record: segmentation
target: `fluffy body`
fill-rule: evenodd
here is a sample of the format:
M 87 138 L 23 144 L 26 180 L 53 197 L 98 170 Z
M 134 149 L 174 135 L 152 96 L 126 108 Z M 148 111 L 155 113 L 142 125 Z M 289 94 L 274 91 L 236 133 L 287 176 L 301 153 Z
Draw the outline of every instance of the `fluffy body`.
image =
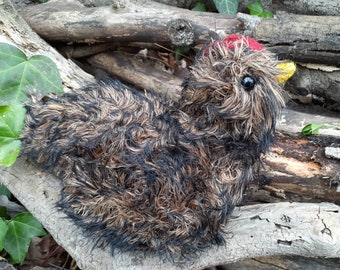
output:
M 180 101 L 173 104 L 152 93 L 144 94 L 127 88 L 116 80 L 100 86 L 91 86 L 76 93 L 69 93 L 42 103 L 28 106 L 28 115 L 23 136 L 24 152 L 33 161 L 40 166 L 55 173 L 63 182 L 62 198 L 59 203 L 60 208 L 102 246 L 110 245 L 113 249 L 154 251 L 161 255 L 172 256 L 188 256 L 211 245 L 223 243 L 223 232 L 229 215 L 236 204 L 240 202 L 245 189 L 260 166 L 260 156 L 267 151 L 273 136 L 276 117 L 283 105 L 276 77 L 278 73 L 274 56 L 265 50 L 254 51 L 249 48 L 245 41 L 241 40 L 230 49 L 216 43 L 210 46 L 191 69 L 191 75 L 185 82 Z M 242 80 L 245 76 L 251 76 L 256 83 L 253 89 L 243 89 Z

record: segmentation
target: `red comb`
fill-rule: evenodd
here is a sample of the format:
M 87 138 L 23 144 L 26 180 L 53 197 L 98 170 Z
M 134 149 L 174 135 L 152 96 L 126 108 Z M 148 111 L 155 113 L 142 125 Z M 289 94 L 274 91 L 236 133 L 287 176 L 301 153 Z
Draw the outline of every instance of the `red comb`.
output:
M 239 41 L 243 40 L 248 46 L 251 50 L 255 51 L 259 51 L 263 50 L 263 46 L 254 39 L 250 37 L 247 37 L 235 34 L 233 34 L 229 36 L 220 41 L 222 45 L 228 47 L 226 48 L 232 49 L 234 48 L 234 44 Z
M 208 53 L 211 47 L 215 47 L 218 45 L 225 47 L 229 49 L 233 49 L 237 43 L 242 41 L 246 44 L 247 44 L 250 49 L 254 51 L 259 51 L 263 50 L 263 46 L 254 39 L 250 37 L 243 36 L 235 34 L 232 34 L 221 40 L 217 41 L 214 42 L 213 45 L 209 45 L 203 52 L 203 54 L 205 57 Z

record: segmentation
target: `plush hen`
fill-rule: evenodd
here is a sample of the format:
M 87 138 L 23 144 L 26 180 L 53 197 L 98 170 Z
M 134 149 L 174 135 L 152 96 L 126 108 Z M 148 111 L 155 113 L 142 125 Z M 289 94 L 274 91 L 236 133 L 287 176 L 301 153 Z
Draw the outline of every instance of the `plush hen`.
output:
M 213 245 L 223 243 L 223 233 L 228 217 L 236 204 L 240 202 L 245 189 L 252 180 L 260 165 L 260 156 L 267 151 L 273 137 L 276 118 L 284 104 L 278 79 L 280 73 L 274 56 L 252 38 L 232 35 L 222 40 L 215 41 L 205 47 L 191 70 L 191 75 L 184 83 L 180 100 L 176 104 L 165 101 L 159 96 L 152 93 L 144 94 L 125 86 L 117 81 L 89 87 L 76 93 L 69 93 L 28 107 L 28 116 L 23 137 L 24 153 L 35 163 L 62 179 L 63 187 L 59 207 L 100 246 L 109 246 L 113 249 L 153 251 L 169 257 L 188 256 Z

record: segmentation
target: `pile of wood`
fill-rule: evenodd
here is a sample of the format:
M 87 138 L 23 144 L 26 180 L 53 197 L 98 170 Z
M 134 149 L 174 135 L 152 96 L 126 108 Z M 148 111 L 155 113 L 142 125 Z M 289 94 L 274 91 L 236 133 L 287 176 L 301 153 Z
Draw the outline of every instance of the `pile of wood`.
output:
M 155 89 L 159 91 L 169 92 L 169 85 L 163 82 L 161 90 L 156 80 L 149 76 L 150 67 L 144 65 L 136 74 L 132 66 L 139 66 L 134 56 L 138 50 L 146 49 L 152 52 L 158 52 L 165 48 L 165 52 L 173 51 L 181 47 L 193 48 L 203 44 L 218 35 L 222 36 L 234 33 L 240 33 L 251 36 L 263 43 L 282 59 L 290 59 L 298 63 L 298 69 L 290 84 L 292 95 L 303 102 L 312 102 L 313 96 L 324 98 L 326 103 L 340 102 L 340 83 L 337 79 L 340 75 L 340 38 L 338 34 L 340 30 L 340 16 L 333 16 L 335 11 L 339 13 L 339 4 L 331 1 L 315 1 L 311 4 L 306 5 L 303 1 L 284 1 L 284 4 L 274 6 L 278 10 L 285 10 L 291 12 L 304 12 L 306 15 L 277 11 L 274 18 L 265 19 L 240 13 L 236 16 L 227 16 L 222 14 L 194 12 L 149 1 L 134 1 L 93 1 L 89 2 L 94 6 L 88 7 L 76 1 L 50 1 L 46 4 L 22 8 L 20 13 L 36 33 L 47 41 L 73 45 L 62 48 L 63 53 L 68 57 L 75 59 L 93 55 L 89 60 L 92 65 L 105 70 L 112 75 L 142 88 Z M 173 71 L 178 67 L 171 60 L 145 53 L 145 57 L 150 58 L 162 63 Z M 158 70 L 159 75 L 157 79 L 173 83 L 174 77 L 164 70 Z M 124 53 L 115 54 L 111 52 L 123 49 Z M 308 15 L 312 12 L 322 14 L 325 16 Z M 308 6 L 307 11 L 301 8 Z
M 0 1 L 0 42 L 12 43 L 29 55 L 41 54 L 49 56 L 57 64 L 66 90 L 70 91 L 96 81 L 94 75 L 101 79 L 111 75 L 140 89 L 152 89 L 172 99 L 177 99 L 181 84 L 194 55 L 194 51 L 212 38 L 237 33 L 253 36 L 279 55 L 283 59 L 290 59 L 298 62 L 298 70 L 288 86 L 293 96 L 304 102 L 311 102 L 313 98 L 307 95 L 317 95 L 332 104 L 340 104 L 340 35 L 340 17 L 320 12 L 321 16 L 277 12 L 274 18 L 262 19 L 241 13 L 236 16 L 229 16 L 213 13 L 200 13 L 148 1 L 82 1 L 93 6 L 85 5 L 79 1 L 51 0 L 47 4 L 34 5 L 15 9 L 9 0 Z M 227 246 L 209 250 L 196 261 L 177 265 L 160 261 L 156 258 L 144 258 L 142 254 L 117 254 L 113 259 L 109 250 L 94 249 L 82 233 L 56 210 L 54 204 L 59 199 L 60 185 L 57 179 L 36 169 L 21 159 L 11 168 L 0 170 L 0 182 L 5 183 L 13 193 L 42 223 L 53 236 L 76 260 L 83 269 L 157 269 L 196 269 L 253 257 L 281 254 L 290 254 L 314 257 L 340 257 L 336 247 L 340 245 L 340 207 L 332 203 L 339 204 L 340 161 L 335 157 L 326 157 L 325 148 L 340 145 L 340 137 L 332 136 L 302 137 L 280 122 L 276 143 L 271 152 L 264 160 L 264 169 L 259 178 L 259 185 L 253 185 L 248 193 L 244 205 L 233 214 L 237 217 L 231 220 L 226 236 Z M 176 60 L 175 53 L 186 47 L 189 51 L 181 60 Z M 296 8 L 301 1 L 283 1 L 287 11 L 292 12 L 289 3 L 293 2 Z M 339 118 L 323 118 L 323 121 L 332 121 L 336 124 L 340 124 Z M 303 115 L 305 120 L 318 121 L 313 115 Z M 287 111 L 283 115 L 288 117 L 293 115 Z M 93 2 L 105 3 L 110 5 L 97 5 Z

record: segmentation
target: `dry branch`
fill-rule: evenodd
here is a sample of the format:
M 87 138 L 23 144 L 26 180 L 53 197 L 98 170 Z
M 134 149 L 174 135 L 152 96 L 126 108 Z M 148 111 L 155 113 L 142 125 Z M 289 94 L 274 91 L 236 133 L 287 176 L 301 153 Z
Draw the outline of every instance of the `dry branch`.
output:
M 233 214 L 234 218 L 230 219 L 225 236 L 226 245 L 212 248 L 203 253 L 194 261 L 184 261 L 177 264 L 165 261 L 161 261 L 157 258 L 138 253 L 118 253 L 113 257 L 108 249 L 103 250 L 98 248 L 92 249 L 93 242 L 83 236 L 81 230 L 77 229 L 61 212 L 57 211 L 55 204 L 59 197 L 61 187 L 60 181 L 51 175 L 44 173 L 33 167 L 23 159 L 19 159 L 15 165 L 8 169 L 0 168 L 0 181 L 10 188 L 11 192 L 21 201 L 34 216 L 38 218 L 55 239 L 59 243 L 69 252 L 83 270 L 108 269 L 166 269 L 170 270 L 181 269 L 199 269 L 213 265 L 221 264 L 251 257 L 285 254 L 292 254 L 310 257 L 340 257 L 338 246 L 340 246 L 340 207 L 333 204 L 324 203 L 320 204 L 308 204 L 286 203 L 259 205 L 237 208 Z
M 216 35 L 215 31 L 223 30 L 229 33 L 239 32 L 242 23 L 233 16 L 227 16 L 219 14 L 208 14 L 196 12 L 188 12 L 183 9 L 174 8 L 150 1 L 141 1 L 127 2 L 125 7 L 116 9 L 109 6 L 96 7 L 88 8 L 75 1 L 60 1 L 56 0 L 43 4 L 22 9 L 21 14 L 35 31 L 42 37 L 48 40 L 70 42 L 83 42 L 87 43 L 96 42 L 106 42 L 110 41 L 121 42 L 133 42 L 131 41 L 165 43 L 180 46 L 190 45 L 194 43 L 204 42 Z
M 320 65 L 311 64 L 303 65 L 300 62 L 296 73 L 291 80 L 290 83 L 293 86 L 292 93 L 298 95 L 306 96 L 311 94 L 318 97 L 322 97 L 328 100 L 334 101 L 340 104 L 340 80 L 337 78 L 340 78 L 340 67 L 331 67 Z
M 331 65 L 338 65 L 340 61 L 340 35 L 340 16 L 313 16 L 282 13 L 277 13 L 274 18 L 264 19 L 239 13 L 237 17 L 213 13 L 201 13 L 167 6 L 150 1 L 141 1 L 127 2 L 125 8 L 115 9 L 109 6 L 88 8 L 74 1 L 62 1 L 54 0 L 47 3 L 22 9 L 21 14 L 38 34 L 47 40 L 73 42 L 100 42 L 115 41 L 125 42 L 129 41 L 166 43 L 170 45 L 187 45 L 204 43 L 217 33 L 242 33 L 252 36 L 266 44 L 283 57 L 304 62 L 320 62 Z
M 340 32 L 340 16 L 317 16 L 301 15 L 278 12 L 274 18 L 265 19 L 261 19 L 255 16 L 239 13 L 238 18 L 244 22 L 244 34 L 249 35 L 266 44 L 273 52 L 277 53 L 281 57 L 303 62 L 307 62 L 321 63 L 329 65 L 339 65 L 340 61 L 340 37 L 337 33 Z
M 143 42 L 164 44 L 169 48 L 177 46 L 185 46 L 205 43 L 205 42 L 218 34 L 242 33 L 256 38 L 283 59 L 291 59 L 298 62 L 338 66 L 340 62 L 340 35 L 340 16 L 316 16 L 300 15 L 278 12 L 274 18 L 264 19 L 239 13 L 237 17 L 211 13 L 203 13 L 171 7 L 150 1 L 134 1 L 126 2 L 124 7 L 114 8 L 112 6 L 86 7 L 76 1 L 66 1 L 54 0 L 44 4 L 23 8 L 21 13 L 34 30 L 46 40 L 94 44 L 94 48 L 87 46 L 86 50 L 92 54 L 96 51 L 116 47 L 120 44 L 125 46 L 134 42 Z M 298 71 L 291 82 L 299 92 L 323 97 L 332 102 L 340 102 L 340 84 L 338 79 L 340 70 L 324 71 L 322 67 L 313 70 L 299 65 Z M 119 78 L 127 82 L 133 81 L 133 79 L 120 74 Z M 73 53 L 72 57 L 81 56 L 84 52 L 84 45 L 81 52 Z M 108 65 L 105 69 L 112 73 L 113 68 Z M 104 63 L 102 62 L 98 65 L 102 68 Z M 143 87 L 149 89 L 153 86 Z
M 289 12 L 300 14 L 322 15 L 339 16 L 340 12 L 340 5 L 339 1 L 329 0 L 321 0 L 323 1 L 317 0 L 286 0 L 282 1 L 278 1 L 277 0 L 278 4 L 277 8 Z
M 252 201 L 272 202 L 281 201 L 318 202 L 326 201 L 340 204 L 340 193 L 337 188 L 337 183 L 340 170 L 340 161 L 335 159 L 330 159 L 325 156 L 325 148 L 331 145 L 340 145 L 340 139 L 332 136 L 315 136 L 307 137 L 295 134 L 283 132 L 277 132 L 276 137 L 276 141 L 268 155 L 264 158 L 265 169 L 262 173 L 273 181 L 265 189 L 255 190 L 250 199 Z M 340 118 L 338 122 L 340 125 Z
M 151 61 L 143 62 L 140 57 L 129 57 L 123 53 L 113 52 L 105 53 L 98 54 L 89 58 L 88 62 L 94 66 L 105 70 L 112 76 L 125 82 L 131 84 L 140 89 L 152 90 L 173 100 L 177 100 L 180 94 L 182 81 L 181 79 L 163 70 L 155 68 L 155 66 L 151 65 Z
M 319 15 L 338 16 L 340 13 L 340 5 L 339 1 L 329 0 L 282 0 L 278 1 L 266 0 L 260 0 L 264 6 L 264 10 L 273 12 L 278 11 L 285 11 L 290 13 L 306 15 Z M 239 10 L 246 13 L 248 10 L 247 5 L 255 2 L 252 0 L 240 0 Z

